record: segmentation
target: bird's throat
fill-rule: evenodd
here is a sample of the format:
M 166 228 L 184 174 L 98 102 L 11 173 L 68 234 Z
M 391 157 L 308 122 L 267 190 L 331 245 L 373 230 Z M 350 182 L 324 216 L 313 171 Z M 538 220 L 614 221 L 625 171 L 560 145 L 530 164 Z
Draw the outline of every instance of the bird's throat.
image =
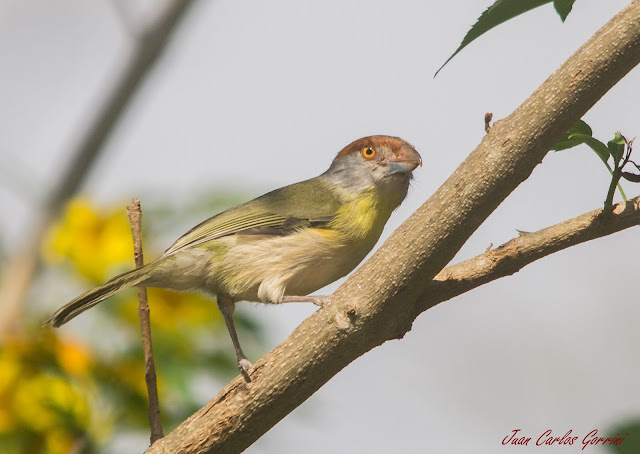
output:
M 346 203 L 341 207 L 332 223 L 331 227 L 340 231 L 348 237 L 352 239 L 371 239 L 377 241 L 384 227 L 392 212 L 398 205 L 390 200 L 385 200 L 385 197 L 381 197 L 380 191 L 375 188 L 359 195 Z

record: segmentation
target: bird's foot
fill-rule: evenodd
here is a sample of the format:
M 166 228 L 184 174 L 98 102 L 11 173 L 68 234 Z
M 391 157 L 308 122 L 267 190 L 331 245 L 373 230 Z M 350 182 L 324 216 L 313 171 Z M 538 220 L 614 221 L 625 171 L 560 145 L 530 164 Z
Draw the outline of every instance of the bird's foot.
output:
M 238 361 L 238 368 L 241 373 L 243 376 L 246 382 L 251 382 L 251 380 L 249 374 L 249 369 L 252 365 L 252 364 L 246 357 L 244 358 L 239 358 Z
M 327 300 L 327 296 L 314 295 L 308 296 L 284 296 L 280 302 L 281 303 L 305 302 L 310 302 L 320 307 L 322 307 Z

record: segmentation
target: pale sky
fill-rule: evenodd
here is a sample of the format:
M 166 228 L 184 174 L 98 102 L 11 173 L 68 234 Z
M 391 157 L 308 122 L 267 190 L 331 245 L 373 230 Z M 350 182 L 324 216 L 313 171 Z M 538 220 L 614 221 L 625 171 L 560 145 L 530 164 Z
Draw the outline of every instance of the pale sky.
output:
M 466 32 L 490 2 L 465 0 L 446 2 L 340 0 L 323 2 L 199 0 L 187 16 L 155 72 L 147 80 L 90 175 L 83 193 L 103 203 L 115 203 L 135 196 L 172 194 L 179 201 L 203 190 L 241 190 L 251 196 L 322 173 L 342 146 L 363 135 L 380 134 L 398 135 L 415 145 L 424 160 L 405 203 L 390 219 L 384 238 L 425 201 L 482 139 L 484 112 L 493 112 L 495 121 L 508 115 L 578 47 L 628 2 L 579 0 L 564 25 L 549 4 L 497 28 L 460 53 L 434 80 L 432 75 L 457 46 Z M 404 340 L 387 343 L 356 360 L 245 452 L 251 453 L 408 452 L 537 452 L 535 447 L 504 447 L 499 442 L 516 428 L 535 438 L 549 428 L 559 437 L 570 429 L 581 438 L 594 428 L 604 433 L 617 423 L 640 416 L 640 338 L 637 287 L 638 228 L 549 256 L 514 275 L 480 288 L 421 314 Z M 0 180 L 0 240 L 4 250 L 11 250 L 34 217 L 34 200 L 47 192 L 102 91 L 129 48 L 131 39 L 114 6 L 105 0 L 10 0 L 0 3 Z M 474 256 L 517 235 L 516 229 L 532 232 L 601 206 L 608 186 L 608 174 L 597 157 L 585 147 L 550 155 L 469 240 L 454 261 Z M 636 68 L 584 116 L 598 138 L 608 141 L 618 129 L 631 138 L 640 134 L 637 107 L 640 73 Z M 281 342 L 315 308 L 304 306 L 269 307 L 239 304 L 268 327 L 271 339 L 263 354 Z M 134 25 L 146 8 L 119 0 Z M 147 438 L 120 440 L 136 452 L 145 449 Z M 550 447 L 544 453 L 578 452 L 567 447 Z M 628 197 L 639 195 L 640 186 L 625 185 Z M 589 447 L 583 452 L 606 453 L 602 447 Z M 191 225 L 175 226 L 178 235 Z M 104 452 L 118 452 L 119 444 Z M 336 284 L 318 293 L 332 292 Z

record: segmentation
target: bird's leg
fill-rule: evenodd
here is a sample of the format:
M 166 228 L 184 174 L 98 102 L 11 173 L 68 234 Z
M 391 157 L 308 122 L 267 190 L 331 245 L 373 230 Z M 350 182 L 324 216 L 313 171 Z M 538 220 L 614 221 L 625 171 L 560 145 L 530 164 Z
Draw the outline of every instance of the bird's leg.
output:
M 310 302 L 318 306 L 322 307 L 326 301 L 328 297 L 327 296 L 313 295 L 308 295 L 306 296 L 283 296 L 280 303 L 306 302 Z
M 252 364 L 246 357 L 241 348 L 238 338 L 233 319 L 233 315 L 235 307 L 235 304 L 229 296 L 225 295 L 217 295 L 217 304 L 219 309 L 223 316 L 233 343 L 237 358 L 237 365 L 239 370 L 247 382 L 251 381 L 248 371 Z

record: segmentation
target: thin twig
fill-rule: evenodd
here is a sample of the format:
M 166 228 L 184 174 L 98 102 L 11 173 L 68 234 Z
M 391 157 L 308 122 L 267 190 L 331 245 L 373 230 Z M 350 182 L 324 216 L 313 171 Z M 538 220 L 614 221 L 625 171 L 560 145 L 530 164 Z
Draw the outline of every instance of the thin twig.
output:
M 148 391 L 149 407 L 149 420 L 151 431 L 150 442 L 153 443 L 164 436 L 160 418 L 160 412 L 155 369 L 153 357 L 152 344 L 150 326 L 150 312 L 147 300 L 147 296 L 146 287 L 138 286 L 138 293 L 139 303 L 138 310 L 144 354 L 145 366 L 145 379 Z M 140 200 L 133 198 L 131 205 L 127 206 L 127 211 L 131 226 L 134 248 L 134 255 L 136 268 L 140 268 L 144 266 L 141 233 L 141 209 Z

